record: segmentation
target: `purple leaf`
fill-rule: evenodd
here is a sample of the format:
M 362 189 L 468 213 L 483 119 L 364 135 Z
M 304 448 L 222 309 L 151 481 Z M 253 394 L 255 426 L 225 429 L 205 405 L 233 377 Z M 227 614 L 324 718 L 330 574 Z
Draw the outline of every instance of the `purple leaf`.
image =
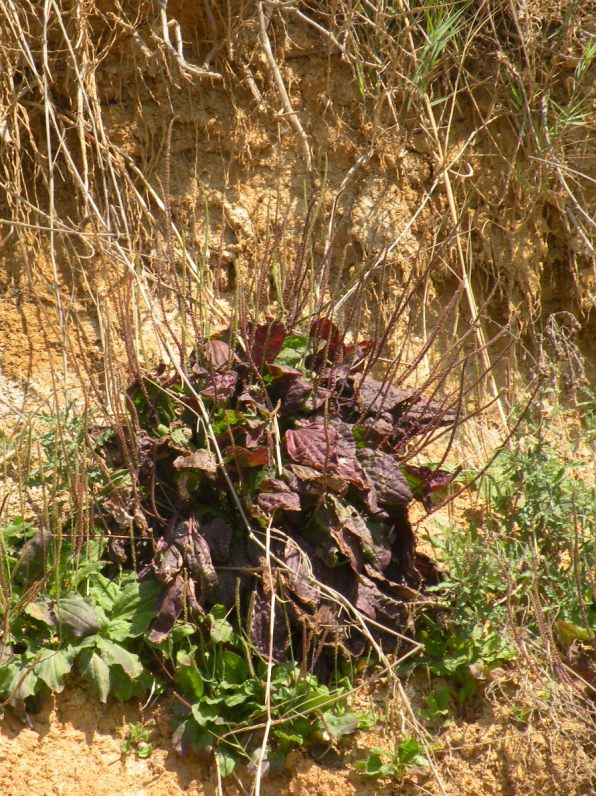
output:
M 191 517 L 187 522 L 180 523 L 178 527 L 187 529 L 183 536 L 178 536 L 175 543 L 183 558 L 184 563 L 191 575 L 200 587 L 200 601 L 203 602 L 205 598 L 217 585 L 217 576 L 211 558 L 210 549 L 207 542 L 199 532 L 195 518 Z
M 404 624 L 404 606 L 401 600 L 397 600 L 385 593 L 371 580 L 363 575 L 358 577 L 356 607 L 372 619 L 383 622 L 390 628 Z
M 320 601 L 320 591 L 317 585 L 311 582 L 308 577 L 313 574 L 307 565 L 308 557 L 306 553 L 302 551 L 294 540 L 288 539 L 285 546 L 283 557 L 285 563 L 291 572 L 284 573 L 289 587 L 303 604 L 316 606 Z
M 264 592 L 262 587 L 259 583 L 253 593 L 253 598 L 249 607 L 248 630 L 250 639 L 259 654 L 265 658 L 269 657 L 270 645 L 271 599 Z M 274 626 L 272 650 L 274 660 L 278 661 L 282 660 L 290 642 L 286 624 L 278 610 L 274 620 Z
M 255 467 L 269 464 L 270 460 L 270 453 L 268 448 L 263 446 L 250 449 L 239 446 L 229 446 L 224 452 L 227 460 L 231 460 L 239 467 Z
M 358 489 L 369 490 L 372 485 L 366 473 L 356 459 L 352 458 L 345 458 L 340 456 L 337 464 L 334 469 L 335 473 L 340 477 L 344 479 L 350 484 Z
M 215 370 L 223 369 L 230 362 L 232 355 L 232 350 L 228 344 L 219 340 L 208 340 L 203 351 L 206 359 Z
M 407 510 L 404 506 L 400 506 L 395 513 L 393 530 L 392 557 L 391 562 L 385 573 L 388 579 L 396 583 L 404 583 L 414 589 L 419 589 L 421 582 L 421 576 L 416 567 L 415 553 L 416 547 L 416 539 L 407 514 Z
M 206 541 L 209 547 L 213 560 L 219 563 L 226 563 L 229 557 L 231 541 L 233 532 L 230 524 L 221 518 L 216 517 L 205 522 L 200 525 L 200 533 Z
M 314 423 L 294 430 L 288 430 L 285 435 L 286 444 L 289 456 L 297 462 L 322 471 L 328 468 L 330 463 L 335 463 L 338 438 L 337 432 L 330 426 L 326 428 L 320 424 Z
M 267 323 L 261 325 L 256 328 L 251 353 L 252 358 L 256 366 L 260 369 L 267 363 L 273 362 L 281 350 L 287 333 L 285 325 L 282 322 L 269 319 Z
M 425 586 L 435 586 L 440 584 L 443 578 L 441 571 L 437 565 L 429 556 L 422 552 L 417 551 L 415 554 L 415 564 L 416 570 L 420 573 L 423 582 Z
M 268 388 L 268 393 L 274 406 L 280 401 L 280 412 L 282 416 L 299 412 L 312 391 L 312 385 L 299 375 L 289 374 L 274 379 Z
M 205 449 L 198 449 L 188 456 L 181 456 L 176 458 L 173 463 L 177 470 L 183 469 L 200 470 L 204 471 L 212 475 L 216 473 L 217 469 L 217 462 L 213 454 Z
M 293 491 L 282 481 L 278 479 L 271 479 L 263 483 L 262 490 L 257 499 L 258 506 L 266 513 L 272 513 L 278 509 L 286 511 L 301 511 L 299 495 Z
M 409 464 L 402 466 L 408 476 L 412 476 L 418 483 L 415 483 L 414 488 L 416 495 L 416 490 L 419 486 L 429 492 L 433 492 L 447 487 L 453 480 L 458 473 L 453 473 L 443 470 L 435 469 L 425 466 L 416 466 Z
M 313 341 L 321 341 L 319 350 L 307 358 L 306 365 L 312 370 L 319 372 L 326 366 L 328 362 L 334 363 L 338 363 L 343 359 L 344 351 L 344 347 L 339 330 L 333 322 L 326 318 L 320 318 L 312 322 L 310 329 L 310 336 Z
M 377 341 L 372 339 L 367 339 L 352 345 L 345 345 L 344 358 L 342 364 L 342 368 L 347 368 L 348 372 L 357 370 L 364 362 L 366 358 L 375 348 Z
M 292 481 L 292 486 L 297 493 L 304 495 L 319 496 L 327 492 L 331 492 L 335 494 L 342 495 L 347 491 L 348 487 L 346 480 L 327 471 L 323 473 L 310 467 L 296 464 L 291 464 L 286 466 L 286 472 L 295 477 Z
M 392 418 L 388 413 L 384 413 L 379 416 L 366 418 L 363 422 L 361 426 L 357 426 L 359 433 L 361 439 L 371 445 L 377 447 L 390 438 L 394 430 Z
M 338 549 L 347 560 L 355 573 L 361 572 L 363 568 L 363 556 L 361 546 L 356 538 L 341 527 L 335 527 L 330 524 L 327 528 L 327 532 L 336 544 Z
M 387 383 L 385 384 L 371 377 L 362 378 L 360 374 L 356 374 L 353 380 L 355 397 L 360 411 L 374 414 L 384 411 L 390 411 L 403 404 L 407 405 L 417 394 L 416 390 L 410 389 L 406 390 L 395 387 Z
M 413 490 L 414 497 L 422 503 L 427 512 L 432 511 L 432 493 L 446 488 L 458 474 L 459 470 L 454 473 L 438 469 L 434 470 L 426 466 L 417 466 L 409 465 L 402 465 L 402 469 Z
M 389 454 L 381 451 L 366 448 L 358 450 L 358 458 L 375 489 L 378 502 L 387 509 L 405 505 L 411 501 L 413 497 L 412 491 L 395 458 Z
M 250 449 L 258 447 L 262 443 L 266 433 L 267 428 L 266 424 L 255 420 L 248 420 L 241 429 L 245 431 L 245 446 Z
M 304 402 L 304 411 L 309 412 L 314 412 L 323 407 L 328 400 L 332 396 L 332 391 L 318 385 L 313 388 L 311 393 Z
M 159 643 L 168 637 L 178 617 L 182 610 L 184 589 L 185 584 L 183 575 L 179 574 L 165 589 L 159 602 L 158 609 L 158 614 L 151 631 L 149 635 L 149 640 L 154 643 Z
M 273 377 L 276 380 L 284 376 L 299 376 L 303 375 L 301 371 L 297 369 L 287 365 L 282 365 L 275 363 L 269 363 L 266 367 L 267 370 Z
M 322 317 L 312 321 L 310 329 L 310 337 L 316 339 L 321 339 L 329 342 L 330 344 L 335 345 L 339 344 L 340 340 L 340 334 L 338 328 L 332 321 L 327 318 Z
M 374 542 L 372 534 L 368 526 L 362 517 L 353 506 L 345 504 L 333 496 L 329 495 L 327 499 L 327 503 L 332 509 L 336 519 L 336 523 L 341 527 L 346 529 L 360 541 L 363 547 L 373 548 Z
M 238 380 L 238 374 L 234 370 L 226 373 L 215 373 L 211 378 L 211 384 L 202 390 L 200 394 L 204 397 L 213 399 L 219 401 L 223 401 L 231 398 L 235 391 Z

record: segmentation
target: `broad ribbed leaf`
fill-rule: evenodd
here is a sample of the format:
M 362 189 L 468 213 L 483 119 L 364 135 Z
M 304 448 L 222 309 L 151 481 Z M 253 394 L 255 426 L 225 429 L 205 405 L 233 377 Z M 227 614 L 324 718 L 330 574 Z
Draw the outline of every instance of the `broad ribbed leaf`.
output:
M 256 447 L 251 449 L 238 446 L 230 446 L 225 449 L 225 455 L 227 459 L 232 461 L 240 467 L 254 467 L 268 465 L 270 460 L 270 453 L 268 448 L 264 446 Z
M 426 466 L 416 466 L 408 464 L 409 465 L 402 465 L 402 470 L 412 489 L 415 498 L 421 501 L 428 512 L 432 507 L 431 494 L 447 487 L 453 480 L 457 474 L 438 469 L 432 469 Z
M 59 625 L 65 626 L 69 628 L 76 637 L 83 637 L 97 633 L 101 627 L 101 622 L 93 606 L 84 599 L 80 594 L 74 592 L 57 600 L 54 611 Z
M 257 504 L 265 513 L 272 513 L 279 509 L 286 511 L 301 511 L 300 499 L 298 494 L 290 489 L 286 483 L 278 479 L 270 479 L 262 484 L 262 491 L 257 498 Z
M 261 656 L 268 658 L 270 651 L 271 600 L 264 592 L 259 584 L 255 589 L 249 612 L 248 630 L 250 639 L 255 648 Z M 272 650 L 273 659 L 278 661 L 282 659 L 289 645 L 290 641 L 286 624 L 278 610 L 275 615 Z
M 118 664 L 131 679 L 136 679 L 143 673 L 143 667 L 137 654 L 129 652 L 126 648 L 107 639 L 100 637 L 97 641 L 97 646 L 104 661 L 110 666 Z
M 280 403 L 280 412 L 282 416 L 296 413 L 301 411 L 311 393 L 313 388 L 312 384 L 306 381 L 301 375 L 290 374 L 275 378 L 269 386 L 268 392 L 273 405 Z
M 317 605 L 320 601 L 320 590 L 318 586 L 312 582 L 312 568 L 307 565 L 308 558 L 306 553 L 302 551 L 295 541 L 288 539 L 285 546 L 283 558 L 290 572 L 285 573 L 289 587 L 300 600 L 304 604 Z
M 209 377 L 210 384 L 200 392 L 203 397 L 210 398 L 219 401 L 223 401 L 231 398 L 235 391 L 238 380 L 238 375 L 234 370 L 226 373 L 217 373 Z
M 42 599 L 29 604 L 24 608 L 24 612 L 36 620 L 41 621 L 54 628 L 56 624 L 56 618 L 48 602 Z
M 175 579 L 167 586 L 163 593 L 158 606 L 158 616 L 149 635 L 149 640 L 154 643 L 159 643 L 168 637 L 183 607 L 184 577 L 178 574 Z
M 64 650 L 49 650 L 45 649 L 41 654 L 39 661 L 35 667 L 35 673 L 52 691 L 60 693 L 64 687 L 64 676 L 72 669 L 72 661 L 73 655 L 68 653 Z
M 230 553 L 230 546 L 233 532 L 231 524 L 218 516 L 205 522 L 200 524 L 200 533 L 207 543 L 213 560 L 218 563 L 224 563 L 228 560 Z
M 365 448 L 358 450 L 358 458 L 364 470 L 375 488 L 379 504 L 390 510 L 395 507 L 405 505 L 411 501 L 413 497 L 412 491 L 395 458 L 389 454 L 382 451 Z
M 328 468 L 330 463 L 336 463 L 336 452 L 338 440 L 338 435 L 334 428 L 330 426 L 326 428 L 323 424 L 313 423 L 297 429 L 286 431 L 285 438 L 288 453 L 293 460 L 301 464 L 320 470 Z
M 113 606 L 110 616 L 110 620 L 105 633 L 114 641 L 123 641 L 127 638 L 137 637 L 146 631 L 157 612 L 157 601 L 160 590 L 160 584 L 154 580 L 148 580 L 141 582 L 136 580 L 126 585 L 120 592 Z
M 84 650 L 79 657 L 78 665 L 80 670 L 83 675 L 90 683 L 100 701 L 106 704 L 110 689 L 110 674 L 108 665 L 93 648 L 92 650 Z
M 232 354 L 230 346 L 225 342 L 218 340 L 208 340 L 204 349 L 205 358 L 212 367 L 216 370 L 223 368 L 230 362 Z
M 273 362 L 281 351 L 286 335 L 286 328 L 283 323 L 279 321 L 269 320 L 268 322 L 257 327 L 255 331 L 251 354 L 253 360 L 258 368 L 262 368 L 264 364 Z

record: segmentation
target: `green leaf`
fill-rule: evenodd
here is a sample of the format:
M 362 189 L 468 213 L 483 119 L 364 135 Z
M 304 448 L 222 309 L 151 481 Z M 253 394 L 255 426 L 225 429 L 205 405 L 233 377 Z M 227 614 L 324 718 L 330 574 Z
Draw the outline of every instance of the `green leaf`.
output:
M 224 699 L 224 703 L 227 708 L 235 707 L 246 702 L 249 697 L 247 694 L 241 693 L 237 693 L 228 695 Z
M 247 678 L 249 673 L 247 664 L 241 656 L 229 650 L 225 650 L 222 654 L 223 672 L 223 680 L 229 683 L 239 684 L 244 682 Z
M 218 718 L 220 711 L 219 707 L 216 705 L 207 705 L 205 698 L 199 702 L 192 705 L 192 715 L 196 724 L 203 728 Z
M 213 751 L 222 777 L 230 776 L 233 772 L 236 766 L 237 760 L 235 756 L 224 747 L 218 747 Z
M 31 617 L 48 625 L 48 626 L 55 627 L 56 623 L 56 618 L 51 609 L 49 603 L 45 600 L 38 600 L 27 605 L 24 609 L 24 613 Z
M 356 761 L 354 764 L 355 768 L 361 771 L 364 776 L 374 779 L 389 777 L 393 776 L 397 773 L 397 769 L 395 765 L 391 763 L 385 763 L 382 756 L 391 757 L 385 750 L 373 749 L 366 760 L 362 761 Z
M 142 759 L 146 759 L 150 757 L 153 752 L 153 748 L 152 744 L 142 741 L 140 741 L 136 746 L 135 750 L 135 754 L 137 758 Z
M 210 611 L 211 623 L 210 638 L 215 643 L 225 643 L 229 641 L 233 634 L 233 629 L 231 624 L 226 620 L 227 612 L 223 605 L 214 605 Z
M 274 737 L 280 742 L 282 749 L 286 751 L 295 748 L 299 748 L 303 746 L 305 742 L 305 739 L 303 735 L 295 733 L 287 733 L 280 729 L 273 730 Z
M 107 578 L 99 573 L 94 573 L 91 579 L 92 585 L 90 592 L 90 596 L 95 604 L 99 605 L 105 611 L 109 614 L 118 595 L 119 591 L 119 587 L 117 583 Z
M 116 618 L 109 621 L 105 628 L 105 635 L 111 640 L 115 642 L 120 642 L 124 641 L 131 636 L 130 630 L 131 624 L 128 620 Z
M 102 657 L 108 666 L 119 665 L 131 679 L 136 679 L 143 673 L 143 667 L 138 656 L 130 652 L 122 646 L 104 638 L 98 638 L 97 645 Z
M 289 335 L 284 340 L 283 347 L 275 359 L 276 364 L 292 367 L 297 367 L 309 352 L 309 341 L 307 337 L 300 335 Z
M 373 711 L 368 711 L 365 713 L 358 713 L 358 729 L 365 732 L 371 731 L 373 729 L 379 724 L 381 720 L 379 718 Z
M 160 590 L 160 584 L 153 580 L 140 582 L 134 574 L 134 580 L 120 589 L 112 607 L 111 616 L 126 619 L 133 619 L 139 611 L 144 612 L 151 610 L 155 613 L 155 602 Z
M 112 666 L 110 669 L 110 691 L 119 701 L 127 701 L 135 697 L 139 697 L 144 693 L 145 689 L 140 686 L 140 678 L 137 680 L 133 680 L 118 666 Z
M 334 738 L 338 738 L 352 734 L 358 729 L 359 721 L 359 716 L 354 713 L 346 713 L 341 716 L 329 711 L 322 714 L 323 725 Z
M 584 628 L 569 622 L 559 620 L 554 623 L 554 627 L 561 643 L 565 646 L 570 645 L 573 641 L 578 640 L 589 642 L 591 639 L 590 633 Z
M 101 623 L 96 611 L 80 594 L 75 592 L 62 598 L 57 601 L 54 610 L 58 623 L 64 625 L 70 629 L 75 636 L 82 637 L 96 633 L 101 629 Z
M 83 544 L 82 548 L 78 554 L 74 554 L 71 545 L 65 545 L 62 549 L 62 562 L 65 570 L 70 570 L 71 583 L 74 589 L 98 573 L 106 566 L 108 562 L 100 558 L 104 547 L 104 542 L 99 540 L 89 540 Z M 76 563 L 73 569 L 73 559 Z
M 220 409 L 215 415 L 213 422 L 213 430 L 216 436 L 226 431 L 231 426 L 233 426 L 244 420 L 244 416 L 240 413 L 230 409 Z
M 9 694 L 13 684 L 17 678 L 18 668 L 13 662 L 0 666 L 0 695 L 4 697 Z
M 110 676 L 109 667 L 100 655 L 94 650 L 87 649 L 83 651 L 79 659 L 78 664 L 80 670 L 83 675 L 90 683 L 100 701 L 105 704 L 110 690 Z
M 36 527 L 30 522 L 26 520 L 21 516 L 17 516 L 7 525 L 2 528 L 2 534 L 3 540 L 8 546 L 16 542 L 21 542 L 29 539 L 34 536 L 38 532 Z
M 176 668 L 176 679 L 185 694 L 199 700 L 203 696 L 204 690 L 203 678 L 200 672 L 194 664 L 185 665 L 182 660 L 179 652 L 177 658 L 178 665 Z
M 63 678 L 72 668 L 72 662 L 73 655 L 64 650 L 50 650 L 46 649 L 41 653 L 41 657 L 34 670 L 35 674 L 53 691 L 59 693 L 63 690 L 64 686 Z
M 143 634 L 149 627 L 157 612 L 157 600 L 160 590 L 160 584 L 153 580 L 141 582 L 137 581 L 136 574 L 133 581 L 120 590 L 113 604 L 110 614 L 110 621 L 106 629 L 106 634 L 115 641 L 123 641 L 128 637 L 136 637 Z
M 177 449 L 188 450 L 190 441 L 193 433 L 191 428 L 184 426 L 178 428 L 172 429 L 170 433 L 170 438 L 172 443 Z
M 18 669 L 14 681 L 11 685 L 9 694 L 13 703 L 23 701 L 37 692 L 39 685 L 39 678 L 35 675 L 33 671 L 27 671 L 31 664 L 28 661 L 23 667 Z M 25 675 L 25 670 L 28 673 Z
M 413 765 L 421 765 L 428 764 L 427 760 L 422 754 L 422 748 L 419 742 L 413 738 L 407 738 L 397 746 L 397 756 L 401 765 L 406 766 Z M 424 759 L 424 763 L 419 762 Z

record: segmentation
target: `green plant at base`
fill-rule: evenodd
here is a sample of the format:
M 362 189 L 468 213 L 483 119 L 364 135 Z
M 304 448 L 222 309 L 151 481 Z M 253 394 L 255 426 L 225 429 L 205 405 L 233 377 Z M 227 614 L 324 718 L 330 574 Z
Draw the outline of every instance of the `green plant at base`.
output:
M 361 775 L 369 779 L 400 778 L 410 769 L 425 767 L 429 766 L 428 758 L 423 754 L 423 750 L 419 742 L 412 738 L 406 738 L 395 746 L 395 751 L 391 752 L 384 748 L 376 747 L 370 749 L 368 756 L 365 760 L 356 761 L 354 765 Z
M 15 615 L 10 625 L 10 634 L 3 642 L 0 670 L 0 696 L 14 705 L 26 705 L 28 700 L 49 690 L 59 692 L 64 689 L 64 677 L 75 668 L 88 681 L 101 702 L 106 702 L 110 693 L 123 700 L 142 695 L 151 687 L 156 687 L 154 679 L 140 661 L 144 643 L 142 639 L 155 615 L 155 605 L 158 589 L 156 583 L 139 581 L 135 573 L 122 573 L 119 578 L 110 580 L 99 572 L 108 562 L 99 558 L 99 544 L 90 543 L 95 551 L 89 558 L 87 570 L 82 565 L 78 572 L 79 591 L 40 592 L 19 611 L 19 593 L 13 594 L 12 605 Z
M 199 643 L 190 633 L 176 651 L 170 646 L 170 659 L 174 666 L 176 683 L 185 706 L 182 719 L 174 733 L 174 747 L 182 753 L 192 750 L 201 753 L 215 753 L 223 776 L 230 774 L 238 764 L 250 762 L 259 751 L 263 730 L 269 716 L 271 721 L 270 742 L 266 750 L 266 762 L 274 767 L 282 765 L 287 751 L 320 742 L 331 743 L 371 724 L 371 715 L 351 712 L 346 705 L 352 687 L 348 678 L 340 678 L 331 687 L 321 683 L 314 675 L 304 673 L 296 663 L 273 664 L 267 686 L 267 663 L 258 656 L 253 664 L 247 656 L 247 642 L 234 632 L 222 606 L 214 606 L 205 619 L 205 627 L 200 629 L 202 639 Z M 161 646 L 169 645 L 167 639 Z
M 140 722 L 130 723 L 125 737 L 121 744 L 121 752 L 125 755 L 133 753 L 138 759 L 147 759 L 153 754 L 153 746 L 150 742 L 151 738 L 151 731 L 146 725 Z

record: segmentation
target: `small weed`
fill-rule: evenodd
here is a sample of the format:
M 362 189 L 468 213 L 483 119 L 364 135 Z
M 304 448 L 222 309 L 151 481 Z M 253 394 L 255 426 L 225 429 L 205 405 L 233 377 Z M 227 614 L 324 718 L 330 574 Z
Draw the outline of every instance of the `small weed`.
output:
M 389 778 L 394 779 L 400 779 L 408 770 L 418 768 L 427 767 L 429 763 L 428 759 L 423 753 L 422 747 L 416 739 L 406 738 L 397 745 L 394 752 L 378 747 L 371 748 L 366 759 L 357 761 L 353 764 L 363 777 L 374 780 Z
M 150 743 L 152 734 L 151 729 L 141 721 L 133 723 L 130 723 L 125 737 L 121 744 L 121 752 L 123 755 L 134 754 L 137 758 L 146 759 L 152 755 L 154 746 Z

